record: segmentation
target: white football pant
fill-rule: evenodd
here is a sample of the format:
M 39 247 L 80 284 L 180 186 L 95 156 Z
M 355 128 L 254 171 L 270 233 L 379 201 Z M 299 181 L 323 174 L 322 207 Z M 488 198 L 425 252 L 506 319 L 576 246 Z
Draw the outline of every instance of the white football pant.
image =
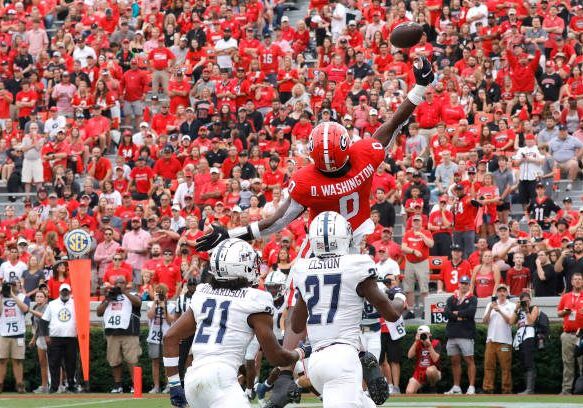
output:
M 198 368 L 189 367 L 185 375 L 184 382 L 185 394 L 190 407 L 227 408 L 242 407 L 240 408 L 250 407 L 250 404 L 241 387 L 237 380 L 237 371 L 229 365 L 218 363 L 211 364 L 207 364 Z
M 312 385 L 322 395 L 324 408 L 376 408 L 375 404 L 365 393 L 362 387 L 363 377 L 361 364 L 355 347 L 342 344 L 336 344 L 314 353 L 309 358 L 308 374 Z

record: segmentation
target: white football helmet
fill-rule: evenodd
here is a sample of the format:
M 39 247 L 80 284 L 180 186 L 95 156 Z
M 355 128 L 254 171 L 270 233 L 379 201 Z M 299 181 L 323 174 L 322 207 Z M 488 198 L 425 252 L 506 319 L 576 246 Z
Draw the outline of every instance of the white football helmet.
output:
M 309 240 L 312 250 L 316 256 L 329 255 L 339 255 L 348 254 L 352 239 L 352 229 L 350 224 L 341 214 L 331 211 L 327 211 L 319 214 L 311 223 L 309 229 Z
M 252 284 L 256 283 L 259 271 L 260 258 L 250 244 L 238 238 L 230 238 L 223 241 L 214 249 L 210 258 L 210 273 L 214 275 L 216 279 L 220 281 L 231 280 L 238 278 L 245 278 L 248 282 Z
M 286 289 L 287 277 L 285 274 L 280 271 L 274 271 L 269 273 L 265 279 L 264 285 L 266 289 L 272 296 L 274 300 L 281 298 L 284 294 Z

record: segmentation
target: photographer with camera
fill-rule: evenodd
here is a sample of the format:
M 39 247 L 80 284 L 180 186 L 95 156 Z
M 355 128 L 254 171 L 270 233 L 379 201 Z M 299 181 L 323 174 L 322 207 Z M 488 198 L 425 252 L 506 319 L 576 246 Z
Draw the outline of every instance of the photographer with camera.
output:
M 526 389 L 518 394 L 534 394 L 536 373 L 535 366 L 535 352 L 537 348 L 536 343 L 536 332 L 535 327 L 539 314 L 539 310 L 537 306 L 531 305 L 531 295 L 527 292 L 522 292 L 519 297 L 520 301 L 516 306 L 516 308 L 509 323 L 518 325 L 513 344 L 514 349 L 518 351 L 522 367 L 525 373 Z
M 563 294 L 557 307 L 559 317 L 563 318 L 563 332 L 560 337 L 562 348 L 563 376 L 561 395 L 572 395 L 573 383 L 575 379 L 575 367 L 576 359 L 578 360 L 579 374 L 583 368 L 583 357 L 576 357 L 575 350 L 579 342 L 579 337 L 583 332 L 583 274 L 580 272 L 575 272 L 571 277 L 571 281 L 572 291 Z
M 173 320 L 175 306 L 174 303 L 168 303 L 167 299 L 168 287 L 164 284 L 158 284 L 155 289 L 155 300 L 148 303 L 148 308 L 147 315 L 149 322 L 149 330 L 147 339 L 148 347 L 148 353 L 152 366 L 152 374 L 154 386 L 148 393 L 152 394 L 160 393 L 160 359 L 162 355 L 162 339 L 164 335 L 169 328 Z
M 411 346 L 407 355 L 409 359 L 415 359 L 415 369 L 413 375 L 409 380 L 406 390 L 406 394 L 416 394 L 425 384 L 429 385 L 430 389 L 434 388 L 437 383 L 441 378 L 441 372 L 439 368 L 439 364 L 441 345 L 439 340 L 431 338 L 430 326 L 422 325 L 418 327 L 414 342 Z
M 78 351 L 76 317 L 74 303 L 74 299 L 71 298 L 71 286 L 67 283 L 62 283 L 59 288 L 59 297 L 49 303 L 45 310 L 39 323 L 39 336 L 44 336 L 47 345 L 48 363 L 51 381 L 50 392 L 55 393 L 59 388 L 61 376 L 61 369 L 64 360 L 64 365 L 68 388 L 72 392 L 76 392 L 75 383 L 75 375 L 77 363 L 77 355 Z
M 491 297 L 491 302 L 486 308 L 483 319 L 483 323 L 488 325 L 487 337 L 484 358 L 484 366 L 483 391 L 490 394 L 494 393 L 494 388 L 497 362 L 500 365 L 502 378 L 501 385 L 503 394 L 508 394 L 512 393 L 512 378 L 511 374 L 512 364 L 512 330 L 511 319 L 515 310 L 516 305 L 512 302 L 508 301 L 508 287 L 502 284 L 497 287 L 496 295 Z
M 447 339 L 446 349 L 451 361 L 453 380 L 453 387 L 444 394 L 450 395 L 463 393 L 460 387 L 462 369 L 461 364 L 462 358 L 466 362 L 469 385 L 466 394 L 471 395 L 475 394 L 475 382 L 476 370 L 474 358 L 474 341 L 476 334 L 475 317 L 477 306 L 477 299 L 472 293 L 470 289 L 471 279 L 466 276 L 462 276 L 459 281 L 459 290 L 447 299 L 445 309 L 445 313 L 448 320 L 446 327 L 446 335 Z
M 21 293 L 19 281 L 4 281 L 2 285 L 0 301 L 0 392 L 2 391 L 4 380 L 6 375 L 8 359 L 12 359 L 13 374 L 16 382 L 16 391 L 23 394 L 25 391 L 23 380 L 23 363 L 25 356 L 25 316 L 29 309 L 29 300 L 24 293 Z
M 133 379 L 133 369 L 142 353 L 139 337 L 140 329 L 141 299 L 135 294 L 129 292 L 126 280 L 123 276 L 118 276 L 113 287 L 107 289 L 105 298 L 97 308 L 97 316 L 104 318 L 104 328 L 107 345 L 107 360 L 113 372 L 114 387 L 110 393 L 123 393 L 122 378 L 123 368 L 121 364 L 125 361 Z

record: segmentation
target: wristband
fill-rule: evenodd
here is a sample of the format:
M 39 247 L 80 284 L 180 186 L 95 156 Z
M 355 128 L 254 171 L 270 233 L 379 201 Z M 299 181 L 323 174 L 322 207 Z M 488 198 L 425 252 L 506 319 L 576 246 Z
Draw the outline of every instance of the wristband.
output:
M 174 374 L 174 375 L 167 377 L 168 383 L 168 385 L 170 388 L 181 385 L 179 374 Z
M 394 295 L 394 299 L 399 299 L 404 302 L 406 302 L 406 296 L 402 293 L 397 293 Z
M 177 367 L 179 364 L 179 357 L 163 357 L 163 361 L 164 367 Z
M 261 237 L 261 235 L 258 222 L 254 222 L 249 225 L 252 234 L 255 239 L 260 239 Z
M 426 86 L 416 85 L 415 85 L 411 91 L 407 94 L 407 98 L 408 98 L 410 102 L 417 106 L 418 105 L 422 102 L 426 91 Z
M 228 230 L 228 234 L 230 238 L 239 238 L 243 236 L 248 233 L 248 231 L 247 227 L 238 227 Z

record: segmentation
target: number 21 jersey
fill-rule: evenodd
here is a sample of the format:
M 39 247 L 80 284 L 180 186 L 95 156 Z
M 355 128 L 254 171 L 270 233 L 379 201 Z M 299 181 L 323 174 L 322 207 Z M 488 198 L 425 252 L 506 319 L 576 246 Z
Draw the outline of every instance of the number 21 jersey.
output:
M 335 211 L 344 216 L 355 230 L 370 217 L 370 199 L 372 180 L 377 168 L 385 158 L 385 151 L 382 145 L 377 139 L 368 138 L 356 142 L 349 149 L 349 156 L 350 170 L 344 175 L 340 177 L 330 177 L 321 172 L 313 165 L 309 165 L 295 172 L 290 182 L 289 188 L 290 196 L 298 203 L 305 207 L 310 209 L 310 221 L 321 212 L 328 211 Z
M 246 320 L 250 315 L 258 313 L 267 313 L 273 317 L 274 305 L 271 295 L 267 292 L 252 288 L 242 288 L 237 290 L 225 289 L 214 289 L 208 284 L 198 285 L 189 306 L 192 310 L 196 321 L 196 331 L 191 348 L 194 356 L 192 366 L 196 368 L 207 364 L 222 363 L 232 366 L 236 371 L 243 360 L 246 348 L 255 333 Z
M 308 311 L 307 330 L 310 341 L 314 350 L 338 342 L 352 345 L 358 349 L 360 348 L 360 326 L 363 310 L 364 298 L 360 297 L 356 291 L 358 284 L 368 278 L 376 278 L 376 266 L 368 255 L 355 255 L 340 256 L 320 258 L 296 259 L 291 272 L 296 287 L 306 304 Z

